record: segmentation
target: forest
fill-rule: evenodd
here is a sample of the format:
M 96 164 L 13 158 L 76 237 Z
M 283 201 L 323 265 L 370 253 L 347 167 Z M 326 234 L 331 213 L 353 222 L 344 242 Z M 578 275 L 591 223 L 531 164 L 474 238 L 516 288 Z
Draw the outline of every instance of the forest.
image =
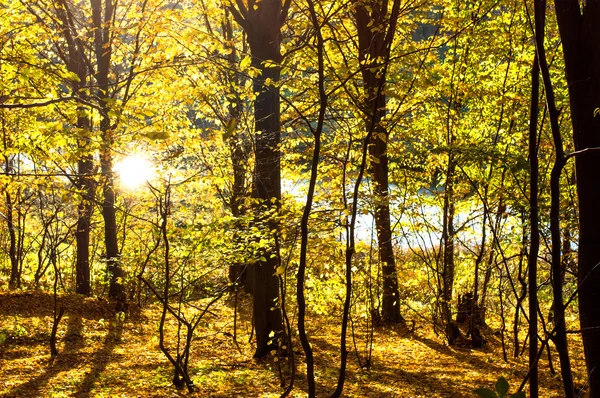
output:
M 600 398 L 600 44 L 600 0 L 147 0 L 0 0 L 0 396 L 13 397 L 537 397 Z

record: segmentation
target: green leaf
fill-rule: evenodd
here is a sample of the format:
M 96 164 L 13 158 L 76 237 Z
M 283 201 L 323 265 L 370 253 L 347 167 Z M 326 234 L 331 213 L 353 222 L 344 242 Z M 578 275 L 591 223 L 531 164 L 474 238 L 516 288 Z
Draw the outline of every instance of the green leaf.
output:
M 499 394 L 500 398 L 504 398 L 506 395 L 509 389 L 509 385 L 507 381 L 504 377 L 501 376 L 496 383 L 495 387 L 498 394 Z
M 510 398 L 526 398 L 526 395 L 525 391 L 521 391 L 510 395 Z
M 498 398 L 497 394 L 493 391 L 487 388 L 479 388 L 474 391 L 479 397 L 486 398 Z

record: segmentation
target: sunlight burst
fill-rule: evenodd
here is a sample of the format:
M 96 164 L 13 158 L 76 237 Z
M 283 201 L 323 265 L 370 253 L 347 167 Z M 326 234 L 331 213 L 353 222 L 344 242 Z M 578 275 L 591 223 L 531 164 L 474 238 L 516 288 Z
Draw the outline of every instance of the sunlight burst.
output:
M 117 162 L 113 168 L 114 171 L 118 174 L 121 185 L 127 189 L 134 189 L 144 184 L 154 176 L 155 172 L 153 165 L 147 158 L 139 154 L 135 154 L 124 158 Z

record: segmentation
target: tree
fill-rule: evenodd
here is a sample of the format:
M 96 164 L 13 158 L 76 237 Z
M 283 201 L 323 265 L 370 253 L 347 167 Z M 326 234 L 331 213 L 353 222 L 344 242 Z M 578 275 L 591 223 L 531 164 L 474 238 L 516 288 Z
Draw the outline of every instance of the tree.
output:
M 560 224 L 560 179 L 566 160 L 559 123 L 559 114 L 555 102 L 553 85 L 551 79 L 544 46 L 544 36 L 546 0 L 537 0 L 535 4 L 535 26 L 536 54 L 545 91 L 547 106 L 555 152 L 555 160 L 552 168 L 550 181 L 551 199 L 550 222 L 552 245 L 552 277 L 553 305 L 555 332 L 553 339 L 559 355 L 565 395 L 568 398 L 574 398 L 575 394 L 569 356 L 564 313 L 565 308 L 563 300 L 563 284 L 561 250 L 562 250 Z
M 576 0 L 555 0 L 554 3 L 564 56 L 569 94 L 574 146 L 578 154 L 575 159 L 576 167 L 576 180 L 579 203 L 579 243 L 578 247 L 579 313 L 590 388 L 590 397 L 600 396 L 600 377 L 598 367 L 600 363 L 600 292 L 598 288 L 600 284 L 600 253 L 597 248 L 600 241 L 600 206 L 600 187 L 597 170 L 600 166 L 600 116 L 598 112 L 600 104 L 600 24 L 600 1 L 594 0 L 581 4 Z
M 247 35 L 252 58 L 251 65 L 260 72 L 253 82 L 253 89 L 256 96 L 254 104 L 255 132 L 255 164 L 252 197 L 258 200 L 258 206 L 263 214 L 272 214 L 279 208 L 281 199 L 281 172 L 279 146 L 281 141 L 280 128 L 280 95 L 278 85 L 282 58 L 280 50 L 281 40 L 281 28 L 285 22 L 291 1 L 287 0 L 282 4 L 281 0 L 248 1 L 246 6 L 242 0 L 236 0 L 237 7 L 230 6 L 230 10 L 237 23 L 243 28 Z M 254 357 L 263 357 L 268 354 L 273 334 L 282 331 L 282 317 L 278 302 L 279 294 L 278 279 L 275 273 L 278 262 L 276 248 L 272 245 L 265 253 L 260 261 L 252 266 L 254 308 L 253 315 L 257 345 Z M 268 220 L 269 234 L 277 233 L 275 220 Z
M 125 305 L 124 274 L 120 261 L 120 253 L 117 238 L 117 228 L 115 202 L 116 196 L 114 185 L 113 162 L 114 133 L 118 123 L 111 121 L 109 114 L 112 110 L 109 94 L 115 82 L 109 81 L 109 75 L 111 71 L 114 33 L 113 31 L 116 14 L 115 5 L 112 0 L 90 0 L 91 7 L 91 19 L 94 35 L 93 45 L 96 64 L 94 75 L 97 85 L 95 94 L 101 114 L 100 131 L 102 142 L 100 152 L 100 166 L 103 178 L 102 185 L 103 196 L 102 213 L 104 221 L 104 236 L 107 266 L 110 277 L 109 292 L 109 298 L 116 300 L 117 311 L 122 311 Z M 127 78 L 130 82 L 133 77 L 133 69 L 139 46 L 136 42 L 135 51 L 132 55 L 131 72 Z M 126 102 L 127 92 L 123 101 Z
M 390 15 L 388 15 L 388 1 L 368 0 L 358 2 L 355 11 L 355 17 L 358 35 L 359 55 L 363 80 L 365 124 L 370 136 L 369 148 L 371 177 L 373 181 L 374 210 L 380 259 L 382 263 L 383 295 L 382 302 L 382 319 L 387 322 L 404 322 L 401 315 L 397 274 L 393 247 L 389 205 L 388 156 L 387 143 L 391 134 L 384 124 L 386 113 L 386 74 L 381 73 L 381 62 L 390 51 L 395 32 L 400 4 L 395 0 Z
M 90 277 L 89 251 L 91 224 L 91 219 L 94 208 L 96 182 L 94 176 L 96 170 L 93 159 L 93 151 L 91 147 L 91 127 L 89 109 L 82 103 L 78 103 L 73 123 L 77 136 L 77 149 L 80 153 L 77 162 L 77 176 L 72 180 L 81 197 L 77 207 L 77 227 L 75 233 L 77 245 L 76 274 L 76 293 L 87 295 L 91 294 Z M 28 9 L 40 21 L 45 21 L 41 16 L 46 12 L 45 8 L 49 7 L 57 17 L 46 25 L 49 30 L 60 32 L 65 41 L 54 40 L 53 45 L 56 53 L 66 68 L 70 76 L 66 80 L 72 95 L 76 96 L 85 102 L 87 98 L 85 90 L 89 81 L 90 75 L 86 53 L 85 43 L 77 33 L 74 16 L 64 0 L 57 0 L 49 4 L 39 2 L 27 5 Z

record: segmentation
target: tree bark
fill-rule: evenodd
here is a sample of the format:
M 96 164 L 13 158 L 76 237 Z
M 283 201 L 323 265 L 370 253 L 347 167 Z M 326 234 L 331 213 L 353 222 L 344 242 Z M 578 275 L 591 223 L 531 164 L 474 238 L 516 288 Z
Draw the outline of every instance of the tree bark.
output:
M 539 394 L 538 375 L 538 327 L 537 318 L 538 305 L 537 290 L 538 286 L 537 281 L 537 262 L 540 241 L 538 219 L 538 180 L 539 176 L 537 130 L 539 107 L 538 103 L 539 99 L 539 67 L 537 55 L 534 58 L 532 69 L 532 84 L 530 104 L 529 147 L 530 178 L 529 181 L 529 203 L 530 225 L 531 230 L 530 237 L 530 244 L 528 260 L 528 284 L 529 306 L 529 367 L 530 371 L 529 382 L 530 398 L 538 398 Z
M 77 169 L 78 175 L 73 182 L 81 196 L 77 211 L 77 229 L 75 233 L 77 246 L 76 261 L 76 292 L 85 295 L 91 295 L 89 253 L 91 222 L 94 206 L 96 183 L 93 175 L 96 170 L 92 154 L 88 150 L 90 143 L 90 123 L 84 106 L 78 106 L 75 125 L 80 132 L 77 138 L 77 147 L 82 154 L 77 163 Z M 77 29 L 74 24 L 72 12 L 65 0 L 54 0 L 53 5 L 54 11 L 60 23 L 61 33 L 65 40 L 64 48 L 57 48 L 57 52 L 65 64 L 67 70 L 77 76 L 77 80 L 70 80 L 71 90 L 74 96 L 86 98 L 82 90 L 88 83 L 89 72 L 84 44 L 81 37 L 77 35 Z M 29 8 L 32 13 L 37 16 L 33 8 Z
M 453 345 L 459 336 L 459 330 L 453 321 L 451 304 L 453 296 L 453 286 L 455 275 L 455 266 L 454 257 L 455 241 L 454 218 L 455 213 L 454 200 L 454 183 L 456 163 L 455 164 L 454 156 L 451 152 L 449 155 L 445 186 L 443 214 L 443 229 L 442 233 L 443 247 L 442 269 L 441 276 L 442 281 L 441 302 L 441 312 L 445 329 L 445 332 L 449 345 Z
M 362 64 L 363 89 L 366 99 L 364 104 L 365 122 L 367 129 L 371 134 L 369 144 L 370 166 L 370 172 L 372 180 L 375 212 L 374 212 L 383 283 L 382 312 L 382 319 L 386 322 L 404 322 L 400 311 L 399 288 L 392 239 L 389 199 L 388 165 L 387 142 L 389 138 L 389 132 L 382 123 L 386 114 L 385 75 L 380 74 L 381 62 L 385 57 L 394 36 L 397 18 L 397 14 L 388 17 L 387 1 L 368 0 L 360 2 L 356 7 L 355 18 L 358 34 L 359 52 L 359 59 Z
M 7 224 L 7 228 L 9 232 L 9 256 L 11 267 L 10 267 L 9 290 L 16 289 L 20 286 L 19 263 L 19 259 L 17 253 L 17 240 L 16 229 L 14 223 L 14 209 L 12 197 L 6 185 L 2 188 L 5 190 L 5 198 L 6 212 L 5 219 Z M 12 159 L 10 155 L 4 155 L 4 175 L 9 176 L 13 173 L 12 164 Z M 2 119 L 3 147 L 5 151 L 8 150 L 9 144 L 9 138 L 4 117 Z
M 6 190 L 5 195 L 7 212 L 6 217 L 7 226 L 9 231 L 10 244 L 9 249 L 9 255 L 11 267 L 10 269 L 9 290 L 18 289 L 20 285 L 19 261 L 16 248 L 17 241 L 13 217 L 13 208 L 12 199 L 10 193 Z
M 600 116 L 595 112 L 600 105 L 600 23 L 600 2 L 596 0 L 586 1 L 582 7 L 578 0 L 555 0 L 555 8 L 564 55 L 569 93 L 574 144 L 577 152 L 600 147 Z M 600 153 L 596 151 L 582 152 L 576 159 L 576 179 L 579 204 L 579 242 L 578 249 L 579 309 L 582 334 L 591 397 L 600 397 L 600 308 L 598 304 L 600 300 L 600 252 L 598 248 L 600 241 L 600 205 L 600 184 L 598 178 L 598 170 L 600 166 Z
M 95 196 L 95 181 L 92 175 L 95 169 L 91 155 L 84 155 L 78 162 L 78 175 L 76 185 L 82 196 L 81 200 L 78 205 L 77 229 L 75 233 L 77 247 L 76 258 L 76 292 L 80 294 L 87 295 L 91 295 L 89 252 L 91 225 L 91 218 L 93 213 Z
M 238 8 L 233 7 L 229 8 L 237 23 L 243 28 L 247 35 L 252 57 L 252 66 L 261 72 L 253 81 L 253 90 L 256 96 L 254 107 L 255 131 L 255 164 L 252 197 L 257 200 L 258 218 L 267 222 L 269 235 L 277 233 L 277 226 L 272 216 L 280 208 L 281 194 L 280 144 L 281 140 L 280 127 L 280 101 L 278 84 L 280 75 L 280 64 L 282 57 L 280 52 L 281 28 L 287 17 L 290 1 L 288 0 L 282 5 L 281 0 L 264 0 L 259 2 L 249 1 L 246 7 L 242 1 L 236 1 Z M 279 305 L 279 281 L 275 272 L 279 262 L 274 242 L 265 250 L 261 259 L 251 266 L 253 278 L 253 317 L 257 346 L 254 357 L 265 357 L 273 347 L 274 341 L 283 330 L 282 315 Z
M 305 286 L 305 280 L 308 246 L 309 219 L 312 208 L 319 167 L 321 144 L 321 139 L 328 99 L 325 89 L 324 42 L 315 6 L 313 1 L 307 0 L 313 29 L 315 30 L 318 71 L 319 105 L 319 110 L 316 129 L 307 122 L 307 128 L 312 132 L 314 139 L 314 147 L 311 162 L 311 171 L 308 191 L 301 221 L 301 242 L 297 281 L 298 325 L 299 338 L 306 357 L 306 370 L 309 398 L 316 397 L 316 387 L 314 369 L 314 358 L 313 351 L 308 338 L 305 325 L 306 309 Z
M 565 308 L 562 295 L 563 286 L 562 281 L 562 274 L 560 216 L 560 178 L 564 167 L 566 163 L 559 123 L 559 115 L 555 102 L 554 93 L 549 70 L 545 54 L 544 37 L 546 0 L 537 0 L 535 4 L 535 17 L 536 51 L 545 91 L 547 108 L 550 120 L 551 129 L 555 150 L 555 160 L 551 171 L 550 184 L 551 198 L 550 225 L 552 245 L 551 250 L 552 257 L 551 264 L 551 281 L 552 285 L 555 334 L 553 340 L 559 355 L 565 395 L 566 398 L 574 398 L 575 396 L 573 380 L 570 363 L 564 315 Z
M 104 237 L 108 272 L 110 276 L 109 289 L 109 297 L 115 301 L 117 311 L 124 311 L 126 303 L 126 298 L 124 286 L 124 273 L 120 261 L 120 255 L 117 235 L 116 212 L 115 208 L 116 194 L 114 187 L 113 158 L 112 149 L 114 142 L 114 130 L 116 126 L 112 126 L 109 114 L 110 108 L 108 95 L 110 88 L 109 75 L 112 53 L 112 43 L 111 39 L 115 5 L 112 0 L 90 0 L 92 12 L 92 23 L 94 27 L 94 52 L 97 65 L 95 73 L 95 77 L 98 87 L 96 94 L 101 110 L 101 116 L 100 129 L 102 141 L 100 153 L 100 166 L 103 179 L 102 184 L 103 198 L 102 213 L 104 221 Z

